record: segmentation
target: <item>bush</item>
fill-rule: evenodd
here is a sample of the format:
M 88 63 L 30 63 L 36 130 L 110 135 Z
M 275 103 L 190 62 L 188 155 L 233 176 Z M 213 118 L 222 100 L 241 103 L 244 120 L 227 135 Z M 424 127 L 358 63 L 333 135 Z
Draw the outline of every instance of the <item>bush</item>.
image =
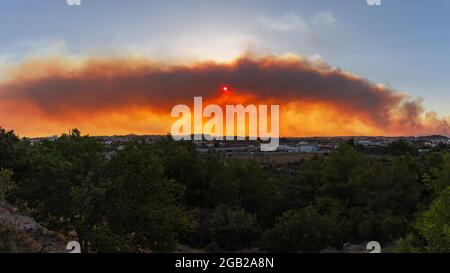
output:
M 214 212 L 211 219 L 210 224 L 211 233 L 213 241 L 217 244 L 218 247 L 227 251 L 233 251 L 240 250 L 254 246 L 260 233 L 256 220 L 256 216 L 246 212 L 242 208 L 219 206 Z
M 15 183 L 12 180 L 13 173 L 11 170 L 5 169 L 0 169 L 0 203 L 4 202 L 6 198 L 16 187 Z
M 450 252 L 450 187 L 447 187 L 445 191 L 432 203 L 428 210 L 426 210 L 419 215 L 417 226 L 420 234 L 424 237 L 427 242 L 426 250 L 430 252 Z
M 329 242 L 332 228 L 332 223 L 328 217 L 320 214 L 312 207 L 308 207 L 304 209 L 294 210 L 288 211 L 281 216 L 277 224 L 274 228 L 267 231 L 263 236 L 261 246 L 263 250 L 274 252 L 317 252 L 327 247 L 327 242 Z

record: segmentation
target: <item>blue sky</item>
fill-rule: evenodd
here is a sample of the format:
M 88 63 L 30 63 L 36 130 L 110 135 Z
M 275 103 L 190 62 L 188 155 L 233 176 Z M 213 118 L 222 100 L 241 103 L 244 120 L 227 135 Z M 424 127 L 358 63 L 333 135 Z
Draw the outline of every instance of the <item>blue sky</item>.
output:
M 369 7 L 365 0 L 282 0 L 274 1 L 262 0 L 232 1 L 150 0 L 83 0 L 80 7 L 68 6 L 65 0 L 0 0 L 0 63 L 17 62 L 28 55 L 48 55 L 59 53 L 80 55 L 99 54 L 145 54 L 152 58 L 183 59 L 209 59 L 226 60 L 247 51 L 263 54 L 279 54 L 292 53 L 323 58 L 326 62 L 374 81 L 384 83 L 397 90 L 405 92 L 415 97 L 423 97 L 425 107 L 443 116 L 450 115 L 448 104 L 450 100 L 449 53 L 450 1 L 446 0 L 383 0 L 383 6 Z

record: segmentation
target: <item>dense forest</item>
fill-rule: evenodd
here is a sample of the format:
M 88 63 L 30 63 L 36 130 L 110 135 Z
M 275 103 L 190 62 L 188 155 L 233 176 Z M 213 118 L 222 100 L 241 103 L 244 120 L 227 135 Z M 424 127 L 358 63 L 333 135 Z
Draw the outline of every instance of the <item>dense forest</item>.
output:
M 419 154 L 413 145 L 401 141 L 390 145 L 383 157 L 368 159 L 362 156 L 366 152 L 351 141 L 343 144 L 330 154 L 275 167 L 264 166 L 249 160 L 226 159 L 215 152 L 199 153 L 192 142 L 174 142 L 170 136 L 153 143 L 135 140 L 118 147 L 105 146 L 98 138 L 82 136 L 77 129 L 56 139 L 32 144 L 26 139 L 22 139 L 12 132 L 0 128 L 0 201 L 13 205 L 31 216 L 48 229 L 59 232 L 80 242 L 83 252 L 137 252 L 150 251 L 165 252 L 174 251 L 179 244 L 212 252 L 256 251 L 273 252 L 316 252 L 340 250 L 345 242 L 356 244 L 375 240 L 397 252 L 450 252 L 450 157 L 447 147 L 439 147 L 426 154 Z M 7 239 L 0 226 L 0 252 L 10 251 L 1 242 Z

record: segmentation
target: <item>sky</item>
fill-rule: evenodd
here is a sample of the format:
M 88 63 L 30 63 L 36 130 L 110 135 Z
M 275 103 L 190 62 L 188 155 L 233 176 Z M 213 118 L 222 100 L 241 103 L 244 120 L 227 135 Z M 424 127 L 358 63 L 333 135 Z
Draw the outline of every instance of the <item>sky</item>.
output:
M 158 88 L 166 90 L 166 82 L 157 82 L 154 75 L 163 72 L 180 73 L 179 64 L 191 66 L 192 70 L 185 74 L 202 80 L 213 70 L 224 71 L 223 81 L 237 78 L 246 61 L 257 67 L 264 66 L 273 80 L 286 80 L 268 71 L 295 72 L 298 77 L 309 75 L 327 80 L 335 77 L 361 84 L 362 94 L 374 94 L 382 99 L 367 106 L 369 114 L 361 112 L 355 104 L 359 100 L 346 96 L 347 89 L 318 85 L 311 81 L 310 90 L 328 90 L 333 95 L 316 96 L 317 92 L 306 92 L 302 86 L 294 84 L 285 87 L 293 90 L 277 90 L 276 86 L 265 90 L 257 75 L 252 83 L 236 80 L 235 87 L 238 94 L 256 96 L 260 102 L 277 98 L 277 92 L 286 97 L 278 98 L 285 105 L 285 120 L 306 119 L 304 131 L 292 129 L 292 124 L 285 124 L 285 135 L 404 134 L 448 133 L 447 118 L 450 114 L 450 92 L 446 91 L 450 85 L 449 60 L 450 36 L 448 35 L 450 2 L 446 0 L 383 0 L 381 6 L 369 6 L 365 0 L 282 0 L 210 1 L 180 0 L 81 0 L 81 6 L 68 6 L 65 0 L 0 0 L 0 126 L 10 127 L 24 135 L 57 134 L 71 127 L 80 127 L 93 134 L 130 133 L 163 133 L 168 120 L 155 117 L 168 111 L 156 109 L 153 104 L 141 105 L 128 97 L 129 104 L 125 105 L 106 102 L 114 95 L 108 93 L 112 84 L 120 84 L 122 93 L 152 93 L 151 98 L 165 96 Z M 83 107 L 83 114 L 73 110 L 67 100 L 82 95 L 79 104 L 106 105 L 101 115 L 93 115 L 95 108 Z M 142 73 L 148 76 L 155 87 L 150 91 L 144 86 L 135 91 L 137 84 L 130 83 L 136 74 Z M 54 109 L 63 109 L 72 114 L 56 119 Z M 331 101 L 327 97 L 340 97 L 348 98 L 351 102 L 345 106 L 338 99 Z M 37 86 L 48 86 L 49 82 L 57 91 L 42 92 Z M 109 76 L 124 77 L 123 82 L 105 81 Z M 215 65 L 199 68 L 199 62 L 215 61 Z M 77 94 L 61 93 L 58 86 L 63 86 Z M 89 86 L 92 74 L 96 75 L 97 87 Z M 205 79 L 205 88 L 212 88 L 216 82 Z M 363 84 L 366 80 L 378 86 L 379 91 Z M 298 62 L 287 71 L 283 62 Z M 382 118 L 379 112 L 375 118 L 373 111 L 385 112 Z M 352 124 L 352 128 L 341 128 L 346 123 Z M 352 114 L 357 121 L 347 122 Z M 213 96 L 202 89 L 201 94 Z M 92 96 L 96 92 L 105 96 Z M 267 62 L 274 66 L 267 69 Z M 108 116 L 109 124 L 103 121 Z M 407 127 L 398 124 L 408 123 Z

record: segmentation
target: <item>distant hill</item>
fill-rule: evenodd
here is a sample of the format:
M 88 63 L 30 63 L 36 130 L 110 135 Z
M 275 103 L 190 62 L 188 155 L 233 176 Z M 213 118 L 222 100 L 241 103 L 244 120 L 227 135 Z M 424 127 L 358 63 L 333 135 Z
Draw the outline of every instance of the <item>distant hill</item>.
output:
M 423 136 L 417 137 L 417 139 L 422 140 L 432 140 L 437 141 L 444 140 L 446 141 L 450 139 L 446 136 L 440 135 L 430 135 L 428 136 Z

